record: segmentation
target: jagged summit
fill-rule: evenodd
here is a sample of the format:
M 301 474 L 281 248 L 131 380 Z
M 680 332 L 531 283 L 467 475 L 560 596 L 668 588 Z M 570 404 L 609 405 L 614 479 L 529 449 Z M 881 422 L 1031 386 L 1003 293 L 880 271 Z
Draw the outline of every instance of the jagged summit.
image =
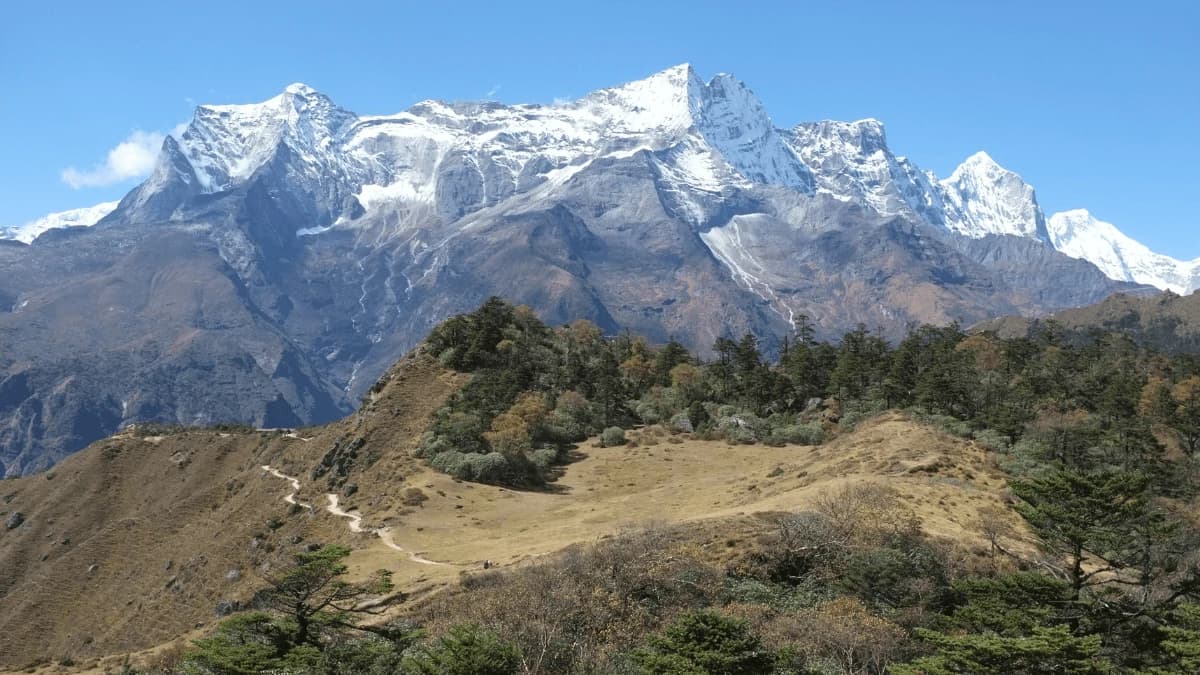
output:
M 880 216 L 912 218 L 972 239 L 998 235 L 1016 236 L 1054 245 L 1033 188 L 982 150 L 972 155 L 943 180 L 890 149 L 883 123 L 876 119 L 803 122 L 781 130 L 752 90 L 734 76 L 722 72 L 705 81 L 690 63 L 679 64 L 634 81 L 595 91 L 576 100 L 545 105 L 506 105 L 494 102 L 457 103 L 428 100 L 392 115 L 357 116 L 305 83 L 290 83 L 280 94 L 259 103 L 197 106 L 193 119 L 178 139 L 167 138 L 155 172 L 125 200 L 117 215 L 144 220 L 185 218 L 178 206 L 188 196 L 227 191 L 259 181 L 272 182 L 272 189 L 308 194 L 312 220 L 292 229 L 305 236 L 371 221 L 358 218 L 365 211 L 425 209 L 444 223 L 547 184 L 561 184 L 596 161 L 632 157 L 644 151 L 671 195 L 672 206 L 701 228 L 718 208 L 708 196 L 772 185 L 806 195 L 818 192 L 865 206 Z M 1077 253 L 1123 281 L 1132 278 L 1108 259 L 1121 254 L 1091 246 Z M 1164 288 L 1181 284 L 1142 274 Z M 0 237 L 17 239 L 18 228 L 5 228 Z M 43 221 L 50 228 L 67 220 L 49 218 Z
M 946 179 L 939 182 L 947 207 L 946 225 L 951 230 L 973 238 L 991 235 L 1011 235 L 1036 239 L 1048 243 L 1049 237 L 1046 231 L 1045 217 L 1037 201 L 1033 187 L 1029 185 L 1017 174 L 999 165 L 986 152 L 980 151 L 970 156 Z

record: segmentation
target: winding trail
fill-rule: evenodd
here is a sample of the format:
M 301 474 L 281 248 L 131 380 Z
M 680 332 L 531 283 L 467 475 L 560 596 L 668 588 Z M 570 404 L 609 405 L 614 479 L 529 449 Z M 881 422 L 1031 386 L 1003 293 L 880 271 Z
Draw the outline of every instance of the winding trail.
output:
M 262 469 L 277 477 L 288 481 L 291 483 L 293 491 L 284 497 L 284 501 L 289 504 L 301 506 L 313 511 L 313 506 L 307 503 L 298 501 L 296 497 L 301 488 L 299 480 L 282 473 L 276 469 L 268 465 L 262 465 Z
M 452 566 L 452 564 L 430 560 L 404 548 L 395 542 L 391 527 L 383 527 L 370 530 L 364 528 L 362 524 L 363 516 L 353 511 L 348 511 L 340 508 L 338 495 L 333 493 L 325 493 L 328 503 L 325 509 L 331 514 L 338 517 L 348 519 L 348 529 L 353 533 L 369 532 L 378 537 L 385 546 L 399 552 L 406 553 L 409 560 L 419 564 L 437 566 Z M 291 483 L 293 491 L 283 498 L 286 503 L 303 506 L 313 511 L 313 506 L 297 500 L 296 496 L 300 490 L 300 481 L 296 478 L 284 474 L 270 465 L 261 465 L 264 471 Z

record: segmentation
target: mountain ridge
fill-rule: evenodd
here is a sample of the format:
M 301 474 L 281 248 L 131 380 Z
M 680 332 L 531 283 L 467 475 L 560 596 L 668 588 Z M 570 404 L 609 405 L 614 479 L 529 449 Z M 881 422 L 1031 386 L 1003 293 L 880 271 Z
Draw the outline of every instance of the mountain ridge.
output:
M 715 191 L 733 182 L 779 185 L 806 192 L 822 189 L 843 198 L 864 200 L 883 215 L 911 215 L 971 238 L 1007 234 L 1038 239 L 1067 254 L 1096 264 L 1108 277 L 1187 294 L 1200 284 L 1200 261 L 1180 261 L 1153 252 L 1105 222 L 1070 211 L 1044 216 L 1032 187 L 981 150 L 967 158 L 942 180 L 889 150 L 883 125 L 879 120 L 801 122 L 788 130 L 777 128 L 753 91 L 732 76 L 721 72 L 705 82 L 689 64 L 680 64 L 633 82 L 593 92 L 573 101 L 544 104 L 453 103 L 426 99 L 397 114 L 358 116 L 336 105 L 330 98 L 302 82 L 289 85 L 279 94 L 261 103 L 200 105 L 179 138 L 167 137 L 153 175 L 130 195 L 161 191 L 174 175 L 184 184 L 173 192 L 218 193 L 248 179 L 287 145 L 302 173 L 325 174 L 318 187 L 336 192 L 321 225 L 302 229 L 301 236 L 316 236 L 336 226 L 348 226 L 370 206 L 401 201 L 439 204 L 443 215 L 460 216 L 480 203 L 470 188 L 465 196 L 474 204 L 455 204 L 455 197 L 434 192 L 428 170 L 415 154 L 392 167 L 376 153 L 379 137 L 404 136 L 397 125 L 421 125 L 434 146 L 466 128 L 481 114 L 493 137 L 511 135 L 513 125 L 532 148 L 542 142 L 540 157 L 525 157 L 504 142 L 481 145 L 505 161 L 473 168 L 485 172 L 482 203 L 494 202 L 555 174 L 559 180 L 577 170 L 582 160 L 645 150 L 655 151 L 694 135 L 675 152 L 679 178 L 693 188 Z M 94 224 L 114 209 L 112 203 L 49 215 L 33 222 L 0 230 L 0 238 L 29 243 L 47 229 Z M 555 133 L 566 142 L 550 149 L 537 136 Z M 125 203 L 125 209 L 142 205 L 146 198 L 139 196 Z M 563 130 L 573 126 L 575 137 Z
M 704 352 L 720 337 L 755 332 L 773 350 L 805 314 L 822 337 L 835 336 L 861 323 L 896 338 L 913 322 L 968 324 L 1002 314 L 1035 315 L 1096 301 L 1115 291 L 1146 292 L 1146 288 L 1110 280 L 1091 264 L 1061 254 L 1036 235 L 1043 217 L 1032 189 L 1013 174 L 979 163 L 953 207 L 949 188 L 890 150 L 879 121 L 826 122 L 779 129 L 751 89 L 727 74 L 704 80 L 687 65 L 555 105 L 422 102 L 394 115 L 358 116 L 299 83 L 263 103 L 199 107 L 183 132 L 166 138 L 153 173 L 92 227 L 51 230 L 31 243 L 0 246 L 0 333 L 13 348 L 0 355 L 0 461 L 8 474 L 38 469 L 135 420 L 220 422 L 286 427 L 330 419 L 353 407 L 372 382 L 444 317 L 468 311 L 495 294 L 530 306 L 551 326 L 588 318 L 608 333 L 630 329 L 660 343 L 673 338 Z

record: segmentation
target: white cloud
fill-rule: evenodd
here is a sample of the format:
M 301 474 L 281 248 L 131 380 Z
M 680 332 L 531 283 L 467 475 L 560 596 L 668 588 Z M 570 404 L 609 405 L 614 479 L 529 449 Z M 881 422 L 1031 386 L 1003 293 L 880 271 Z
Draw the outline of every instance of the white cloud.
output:
M 490 99 L 496 96 L 496 95 L 501 89 L 501 84 L 495 84 L 489 89 L 485 95 L 485 99 Z
M 73 188 L 105 186 L 148 175 L 154 167 L 160 149 L 165 137 L 161 132 L 136 130 L 131 135 L 108 152 L 106 161 L 87 170 L 79 170 L 71 166 L 62 171 L 61 179 Z

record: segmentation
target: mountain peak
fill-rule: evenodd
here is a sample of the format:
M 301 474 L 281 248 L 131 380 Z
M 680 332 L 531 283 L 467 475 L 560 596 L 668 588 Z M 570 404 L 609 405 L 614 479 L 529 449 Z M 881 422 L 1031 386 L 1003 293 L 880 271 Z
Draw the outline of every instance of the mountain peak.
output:
M 283 93 L 288 94 L 305 96 L 316 95 L 322 95 L 317 90 L 303 83 L 297 82 L 288 85 L 285 89 Z
M 32 243 L 37 237 L 48 230 L 69 227 L 90 227 L 113 211 L 118 205 L 117 201 L 99 203 L 93 206 L 68 210 L 49 214 L 35 220 L 19 225 L 4 227 L 0 227 L 0 240 L 13 240 L 28 244 Z
M 966 158 L 952 173 L 946 181 L 959 181 L 968 175 L 978 177 L 985 180 L 996 181 L 1010 176 L 1020 180 L 1018 175 L 997 163 L 986 151 L 980 150 Z
M 997 167 L 1000 166 L 985 150 L 979 150 L 964 160 L 963 165 L 972 166 Z
M 1048 220 L 1048 231 L 1054 247 L 1069 256 L 1087 260 L 1097 266 L 1110 278 L 1150 285 L 1182 294 L 1190 293 L 1200 287 L 1200 259 L 1190 262 L 1155 253 L 1147 247 L 1126 235 L 1111 223 L 1098 219 L 1085 209 L 1075 209 L 1053 214 Z
M 1037 201 L 1034 189 L 1016 173 L 1001 166 L 986 152 L 980 150 L 963 161 L 947 179 L 940 181 L 938 185 L 949 208 L 946 222 L 949 229 L 973 238 L 991 235 L 1011 235 L 1038 239 L 1050 244 L 1044 215 Z

